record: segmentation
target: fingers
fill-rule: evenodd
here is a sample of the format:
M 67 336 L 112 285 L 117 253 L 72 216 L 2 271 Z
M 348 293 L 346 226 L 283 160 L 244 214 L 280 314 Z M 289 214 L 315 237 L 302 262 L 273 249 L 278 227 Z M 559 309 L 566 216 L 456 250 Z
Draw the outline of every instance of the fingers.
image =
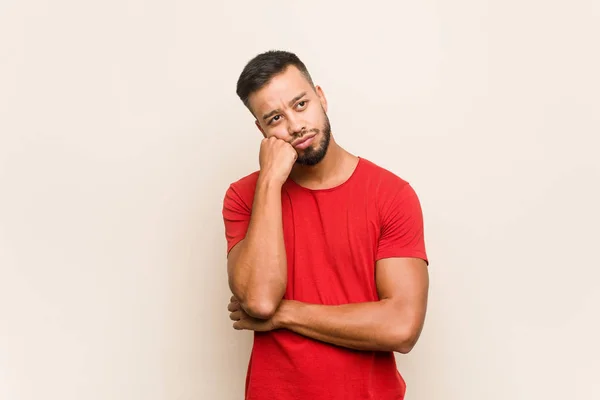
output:
M 238 321 L 242 319 L 242 312 L 240 311 L 235 311 L 230 313 L 230 319 L 234 321 Z
M 241 307 L 239 301 L 235 296 L 231 296 L 230 301 L 227 308 L 228 308 L 228 311 L 236 311 L 240 309 L 241 309 Z
M 241 307 L 238 300 L 235 296 L 231 296 L 230 301 L 227 308 L 231 312 L 229 316 L 230 320 L 234 321 L 233 328 L 237 330 L 242 330 L 249 329 L 249 321 L 247 316 Z
M 237 321 L 233 323 L 233 328 L 237 330 L 244 330 L 245 328 L 243 321 Z

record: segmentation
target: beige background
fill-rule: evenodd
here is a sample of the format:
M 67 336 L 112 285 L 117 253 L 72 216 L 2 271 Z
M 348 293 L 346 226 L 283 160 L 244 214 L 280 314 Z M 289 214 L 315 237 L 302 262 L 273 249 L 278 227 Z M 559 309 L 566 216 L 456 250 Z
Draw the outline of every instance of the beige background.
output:
M 241 399 L 251 335 L 230 329 L 221 202 L 228 183 L 256 169 L 260 135 L 235 93 L 235 82 L 246 60 L 271 47 L 295 51 L 306 63 L 328 97 L 334 136 L 349 150 L 396 172 L 414 185 L 423 203 L 432 280 L 429 312 L 421 341 L 410 355 L 398 357 L 399 367 L 408 383 L 408 400 L 600 399 L 599 245 L 600 239 L 600 6 L 598 1 L 512 1 L 322 2 L 274 2 L 126 1 L 0 1 L 0 400 L 132 400 Z

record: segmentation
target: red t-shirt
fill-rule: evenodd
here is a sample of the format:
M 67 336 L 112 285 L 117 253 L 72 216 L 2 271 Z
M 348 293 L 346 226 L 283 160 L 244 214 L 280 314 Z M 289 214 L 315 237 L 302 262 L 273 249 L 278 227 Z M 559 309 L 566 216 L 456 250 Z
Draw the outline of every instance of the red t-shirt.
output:
M 315 304 L 334 305 L 379 300 L 375 280 L 375 263 L 378 259 L 393 257 L 415 257 L 427 260 L 424 241 L 422 211 L 416 194 L 410 184 L 387 170 L 361 157 L 356 168 L 347 181 L 332 189 L 313 190 L 302 187 L 289 178 L 282 188 L 282 215 L 288 267 L 288 281 L 284 298 Z M 287 330 L 283 329 L 264 333 L 254 332 L 254 341 L 246 378 L 246 400 L 399 400 L 404 398 L 405 382 L 397 369 L 393 352 L 357 351 L 314 340 Z M 251 214 L 254 192 L 258 176 L 258 170 L 230 185 L 224 198 L 223 211 L 228 251 L 245 236 Z

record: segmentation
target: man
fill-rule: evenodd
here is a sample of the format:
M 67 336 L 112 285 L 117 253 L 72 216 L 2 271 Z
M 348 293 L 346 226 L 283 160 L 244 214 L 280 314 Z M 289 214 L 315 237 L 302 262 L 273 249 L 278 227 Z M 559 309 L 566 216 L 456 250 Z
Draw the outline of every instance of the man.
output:
M 409 353 L 420 335 L 425 318 L 429 283 L 420 204 L 414 190 L 406 181 L 368 160 L 351 154 L 335 142 L 327 114 L 328 104 L 322 88 L 314 84 L 304 64 L 292 52 L 270 51 L 257 56 L 246 65 L 237 82 L 237 94 L 256 119 L 256 126 L 264 137 L 260 145 L 259 170 L 231 184 L 224 197 L 223 213 L 227 243 L 229 285 L 233 295 L 228 308 L 235 329 L 254 331 L 254 341 L 246 381 L 246 399 L 271 400 L 352 400 L 357 399 L 396 400 L 404 398 L 405 384 L 396 367 L 394 352 Z

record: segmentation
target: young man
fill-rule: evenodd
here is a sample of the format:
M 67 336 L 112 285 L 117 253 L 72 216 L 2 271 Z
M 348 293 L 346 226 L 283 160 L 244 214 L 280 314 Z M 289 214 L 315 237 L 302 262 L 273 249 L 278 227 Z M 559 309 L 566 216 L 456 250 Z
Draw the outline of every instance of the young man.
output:
M 407 353 L 412 349 L 421 333 L 426 313 L 429 282 L 420 203 L 414 190 L 406 181 L 368 160 L 351 154 L 335 142 L 327 114 L 327 100 L 321 87 L 315 86 L 304 64 L 292 52 L 270 51 L 257 56 L 246 65 L 237 83 L 237 94 L 256 119 L 256 125 L 264 137 L 260 146 L 259 170 L 231 184 L 224 197 L 223 214 L 227 242 L 229 286 L 233 294 L 228 308 L 235 329 L 255 331 L 246 381 L 246 400 L 352 400 L 356 399 L 403 400 L 406 386 L 396 367 L 394 352 Z

